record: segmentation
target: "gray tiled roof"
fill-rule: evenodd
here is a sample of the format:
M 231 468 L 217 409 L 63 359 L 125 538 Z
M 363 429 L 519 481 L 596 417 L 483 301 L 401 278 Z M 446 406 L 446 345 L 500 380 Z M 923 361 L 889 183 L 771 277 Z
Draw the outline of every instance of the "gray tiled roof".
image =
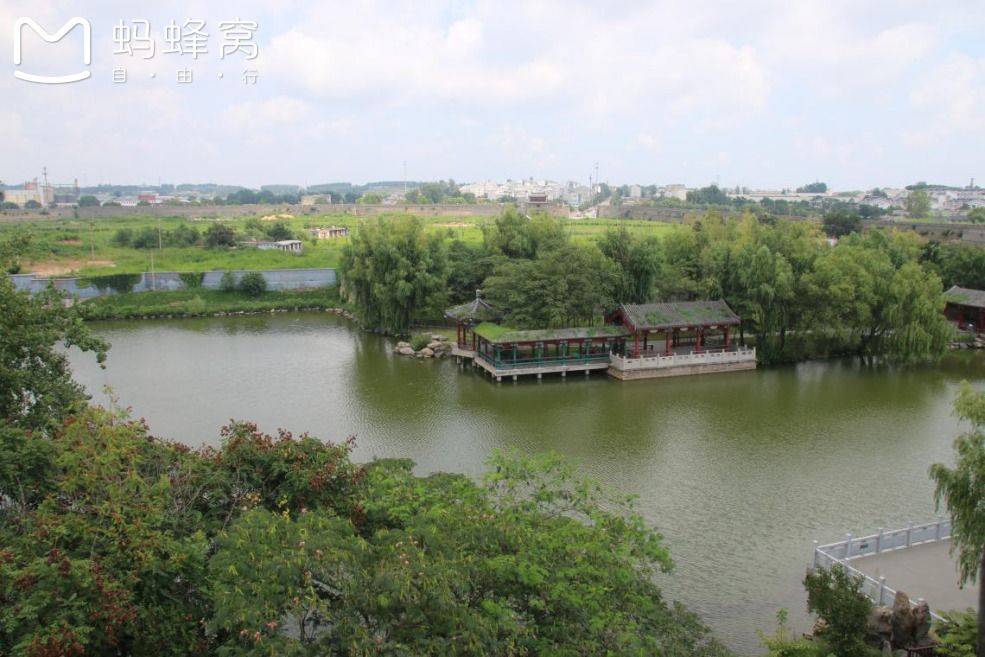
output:
M 966 306 L 980 308 L 985 308 L 985 291 L 959 287 L 955 285 L 946 291 L 944 295 L 947 302 Z

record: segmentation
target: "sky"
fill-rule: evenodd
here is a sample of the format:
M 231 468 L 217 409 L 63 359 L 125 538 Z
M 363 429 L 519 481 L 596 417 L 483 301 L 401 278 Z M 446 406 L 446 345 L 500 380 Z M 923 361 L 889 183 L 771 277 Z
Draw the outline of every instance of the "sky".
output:
M 188 2 L 0 0 L 0 179 L 10 186 L 41 175 L 44 166 L 54 182 L 141 184 L 196 182 L 308 185 L 339 181 L 455 179 L 460 182 L 527 178 L 587 182 L 597 163 L 602 182 L 792 188 L 818 179 L 841 191 L 900 186 L 923 180 L 956 185 L 985 180 L 985 4 L 979 0 L 811 0 L 542 2 L 417 0 L 388 2 L 264 0 Z M 45 43 L 29 26 L 21 29 L 21 65 L 14 64 L 14 25 L 26 16 L 53 34 L 75 16 L 91 24 L 91 65 L 84 65 L 81 27 L 55 43 Z M 156 50 L 117 54 L 113 26 L 147 20 Z M 173 22 L 181 32 L 203 20 L 207 53 L 167 53 L 166 26 Z M 37 84 L 14 78 L 15 70 L 47 76 L 91 71 L 91 78 L 70 84 Z M 257 23 L 238 49 L 222 22 Z M 192 83 L 178 84 L 178 70 L 192 71 Z M 125 70 L 127 81 L 113 83 L 114 70 Z

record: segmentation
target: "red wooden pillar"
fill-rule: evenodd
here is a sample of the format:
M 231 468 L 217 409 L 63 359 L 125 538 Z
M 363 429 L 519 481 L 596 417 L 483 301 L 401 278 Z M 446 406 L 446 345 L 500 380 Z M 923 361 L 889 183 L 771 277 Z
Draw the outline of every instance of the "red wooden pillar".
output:
M 640 334 L 638 330 L 634 334 L 634 348 L 633 357 L 640 358 Z
M 726 326 L 724 330 L 724 338 L 725 350 L 728 351 L 731 345 L 730 338 L 730 327 Z
M 702 344 L 702 334 L 703 332 L 701 328 L 697 328 L 696 331 L 696 352 L 701 354 L 702 348 L 701 350 Z
M 671 331 L 667 330 L 665 333 L 665 355 L 671 355 L 672 351 L 671 341 L 672 335 Z

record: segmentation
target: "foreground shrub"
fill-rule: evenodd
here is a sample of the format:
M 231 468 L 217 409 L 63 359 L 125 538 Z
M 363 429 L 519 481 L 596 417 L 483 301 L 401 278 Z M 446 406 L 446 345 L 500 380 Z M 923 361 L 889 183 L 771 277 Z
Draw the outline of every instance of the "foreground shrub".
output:
M 828 624 L 822 635 L 823 639 L 828 642 L 839 657 L 861 657 L 870 653 L 864 641 L 866 627 L 873 603 L 861 592 L 862 579 L 860 575 L 854 577 L 841 567 L 829 569 L 820 568 L 806 576 L 804 583 L 808 596 L 808 611 L 816 614 Z
M 239 285 L 239 289 L 247 295 L 255 297 L 262 295 L 267 289 L 267 284 L 266 280 L 261 272 L 252 271 L 245 274 L 240 278 Z

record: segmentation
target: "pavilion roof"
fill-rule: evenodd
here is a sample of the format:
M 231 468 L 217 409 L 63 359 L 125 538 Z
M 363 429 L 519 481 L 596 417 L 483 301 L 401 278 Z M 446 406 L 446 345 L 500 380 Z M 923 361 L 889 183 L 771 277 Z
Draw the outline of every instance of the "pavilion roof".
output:
M 501 311 L 477 296 L 477 297 L 470 302 L 452 307 L 445 310 L 445 317 L 459 321 L 469 320 L 473 322 L 483 322 L 499 320 L 504 315 Z
M 690 327 L 704 327 L 728 325 L 737 325 L 741 321 L 724 300 L 714 300 L 710 301 L 701 301 L 643 304 L 621 304 L 620 309 L 630 324 L 637 330 L 655 330 Z
M 955 285 L 946 291 L 944 295 L 946 302 L 961 305 L 979 308 L 985 308 L 985 291 L 959 287 Z
M 611 325 L 588 327 L 528 330 L 518 330 L 487 322 L 475 327 L 474 333 L 491 343 L 499 344 L 528 343 L 567 340 L 579 340 L 595 338 L 616 337 L 624 337 L 629 334 L 623 327 Z

